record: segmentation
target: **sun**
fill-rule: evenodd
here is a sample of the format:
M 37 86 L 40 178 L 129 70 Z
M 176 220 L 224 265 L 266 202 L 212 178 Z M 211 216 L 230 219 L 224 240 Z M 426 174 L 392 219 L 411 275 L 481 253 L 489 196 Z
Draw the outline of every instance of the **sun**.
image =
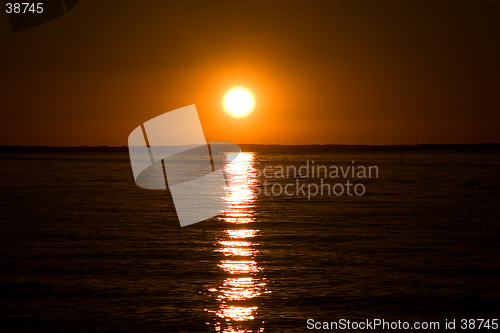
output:
M 233 116 L 241 117 L 249 114 L 252 110 L 254 106 L 254 99 L 252 94 L 247 89 L 240 87 L 231 89 L 225 96 L 224 99 L 224 105 L 227 112 Z

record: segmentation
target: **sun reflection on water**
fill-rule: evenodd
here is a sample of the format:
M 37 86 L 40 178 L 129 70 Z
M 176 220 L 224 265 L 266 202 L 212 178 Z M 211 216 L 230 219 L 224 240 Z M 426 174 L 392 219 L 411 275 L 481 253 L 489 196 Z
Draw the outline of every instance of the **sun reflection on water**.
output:
M 216 250 L 216 251 L 224 253 L 224 255 L 229 256 L 243 256 L 247 257 L 250 256 L 254 256 L 258 251 L 254 249 L 244 248 L 239 248 L 231 247 L 229 248 L 224 248 Z
M 258 245 L 258 244 L 250 242 L 251 241 L 232 241 L 234 240 L 229 241 L 219 240 L 221 241 L 217 242 L 225 247 L 243 247 L 241 246 L 249 247 L 254 245 Z
M 255 237 L 258 234 L 256 233 L 260 230 L 254 230 L 240 229 L 238 230 L 225 230 L 226 233 L 229 238 L 234 239 L 238 239 Z
M 259 251 L 256 247 L 260 245 L 254 239 L 260 237 L 259 230 L 252 227 L 255 222 L 255 202 L 256 196 L 254 188 L 257 184 L 253 153 L 240 153 L 235 160 L 225 165 L 224 169 L 229 179 L 225 200 L 229 207 L 223 214 L 222 220 L 227 223 L 227 227 L 222 238 L 217 241 L 218 248 L 214 250 L 223 254 L 226 259 L 220 260 L 218 267 L 228 275 L 219 287 L 208 290 L 218 297 L 219 309 L 212 312 L 216 315 L 215 322 L 215 332 L 237 333 L 264 332 L 263 321 L 258 319 L 258 306 L 252 299 L 270 291 L 266 290 L 266 279 L 263 275 L 263 268 L 259 266 L 258 257 Z

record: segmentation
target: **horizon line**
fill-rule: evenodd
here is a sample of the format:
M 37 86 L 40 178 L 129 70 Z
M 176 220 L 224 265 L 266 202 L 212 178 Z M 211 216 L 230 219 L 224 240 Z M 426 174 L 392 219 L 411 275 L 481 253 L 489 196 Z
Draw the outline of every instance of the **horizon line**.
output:
M 271 153 L 322 153 L 345 152 L 380 151 L 500 151 L 500 143 L 480 143 L 478 144 L 409 144 L 387 145 L 333 144 L 301 144 L 297 145 L 281 144 L 238 144 L 242 152 Z M 109 146 L 105 145 L 99 146 L 32 146 L 10 145 L 0 145 L 0 153 L 93 153 L 129 153 L 129 146 Z
M 367 146 L 371 147 L 400 146 L 421 146 L 425 145 L 446 146 L 482 145 L 500 145 L 500 142 L 483 142 L 479 143 L 418 143 L 414 144 L 410 143 L 396 144 L 359 144 L 337 143 L 315 143 L 293 144 L 287 144 L 273 143 L 269 144 L 263 143 L 239 143 L 236 145 L 247 146 L 317 146 Z M 0 145 L 1 148 L 6 147 L 29 147 L 52 148 L 82 148 L 80 147 L 97 148 L 105 147 L 112 148 L 119 148 L 130 147 L 127 145 L 59 145 L 27 145 L 9 144 Z M 185 146 L 198 145 L 200 144 L 188 144 L 184 145 L 160 145 L 166 147 Z M 212 143 L 228 144 L 232 144 L 229 142 L 214 142 Z

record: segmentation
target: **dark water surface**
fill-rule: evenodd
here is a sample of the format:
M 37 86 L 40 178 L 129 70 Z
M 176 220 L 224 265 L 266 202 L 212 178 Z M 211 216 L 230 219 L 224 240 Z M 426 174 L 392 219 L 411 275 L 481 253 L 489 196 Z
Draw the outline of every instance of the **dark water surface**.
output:
M 496 152 L 428 152 L 336 153 L 311 155 L 245 153 L 240 160 L 225 167 L 231 177 L 226 198 L 228 209 L 218 217 L 184 228 L 179 227 L 172 199 L 167 191 L 141 189 L 134 184 L 128 153 L 0 154 L 1 173 L 0 300 L 0 330 L 18 332 L 306 332 L 306 319 L 325 320 L 380 318 L 395 320 L 422 321 L 469 318 L 500 318 L 500 154 Z M 321 183 L 318 177 L 266 178 L 263 173 L 274 176 L 280 166 L 301 168 L 307 162 L 327 166 L 378 166 L 378 177 L 348 179 L 355 184 L 362 183 L 367 191 L 364 195 L 317 195 L 310 198 L 294 191 L 296 183 L 315 186 Z M 266 196 L 264 190 L 284 188 L 288 183 L 294 195 Z M 339 179 L 324 179 L 328 184 L 347 183 L 341 174 Z

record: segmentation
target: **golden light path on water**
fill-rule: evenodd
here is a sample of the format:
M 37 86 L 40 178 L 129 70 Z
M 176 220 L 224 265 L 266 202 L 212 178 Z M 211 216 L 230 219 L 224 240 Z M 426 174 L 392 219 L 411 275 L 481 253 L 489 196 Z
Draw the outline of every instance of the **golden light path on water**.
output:
M 222 238 L 217 241 L 218 248 L 214 251 L 222 253 L 224 257 L 217 266 L 228 275 L 219 287 L 208 290 L 217 295 L 219 306 L 218 310 L 213 311 L 218 318 L 215 325 L 215 331 L 229 333 L 264 332 L 263 321 L 255 320 L 258 309 L 257 302 L 251 302 L 254 298 L 264 293 L 270 293 L 266 289 L 266 280 L 263 276 L 263 271 L 256 259 L 259 252 L 257 248 L 259 244 L 256 240 L 259 236 L 259 230 L 254 228 L 255 218 L 255 203 L 256 195 L 253 188 L 257 185 L 256 172 L 254 165 L 254 155 L 250 153 L 240 153 L 235 160 L 225 165 L 224 170 L 228 176 L 227 194 L 225 198 L 229 208 L 223 213 L 222 219 L 227 223 L 227 227 Z

